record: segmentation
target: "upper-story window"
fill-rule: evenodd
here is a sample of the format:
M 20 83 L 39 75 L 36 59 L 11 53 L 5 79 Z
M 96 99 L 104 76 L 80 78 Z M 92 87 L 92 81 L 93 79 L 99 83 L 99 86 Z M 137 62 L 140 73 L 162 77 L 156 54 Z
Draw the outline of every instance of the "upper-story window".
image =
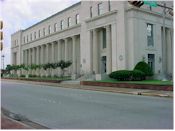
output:
M 79 24 L 80 22 L 79 18 L 79 14 L 76 14 L 76 24 Z
M 51 26 L 49 24 L 48 29 L 48 34 L 52 33 L 51 32 Z
M 28 41 L 28 34 L 27 36 L 27 43 Z
M 54 32 L 58 31 L 57 30 L 57 23 L 55 23 L 54 26 Z
M 103 11 L 102 7 L 102 3 L 99 3 L 98 6 L 98 15 L 101 15 L 102 13 L 102 9 Z
M 32 32 L 30 35 L 30 41 L 32 41 Z
M 36 39 L 36 32 L 34 32 L 34 39 Z
M 61 20 L 60 25 L 61 31 L 64 27 L 64 22 L 65 21 Z
M 111 4 L 110 0 L 108 0 L 108 11 L 111 11 Z
M 25 43 L 25 35 L 23 38 L 23 42 Z
M 72 26 L 71 25 L 71 17 L 69 17 L 68 20 L 68 27 Z
M 38 31 L 38 36 L 40 39 L 40 33 L 41 33 L 39 29 Z
M 153 24 L 147 23 L 147 44 L 148 46 L 152 46 L 153 47 L 154 46 L 153 33 Z
M 90 17 L 92 17 L 92 5 L 90 8 Z
M 43 28 L 43 36 L 45 36 L 45 28 Z

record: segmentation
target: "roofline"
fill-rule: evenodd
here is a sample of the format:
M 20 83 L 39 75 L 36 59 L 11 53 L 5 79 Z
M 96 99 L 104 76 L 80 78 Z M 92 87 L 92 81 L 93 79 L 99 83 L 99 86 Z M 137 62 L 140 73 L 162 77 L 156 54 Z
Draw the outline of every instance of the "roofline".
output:
M 57 15 L 63 13 L 61 12 L 67 11 L 67 10 L 76 6 L 80 4 L 81 4 L 81 0 L 80 2 L 74 4 L 58 12 L 57 13 L 50 16 L 46 18 L 31 26 L 23 30 L 24 31 L 25 31 L 36 26 L 41 23 Z

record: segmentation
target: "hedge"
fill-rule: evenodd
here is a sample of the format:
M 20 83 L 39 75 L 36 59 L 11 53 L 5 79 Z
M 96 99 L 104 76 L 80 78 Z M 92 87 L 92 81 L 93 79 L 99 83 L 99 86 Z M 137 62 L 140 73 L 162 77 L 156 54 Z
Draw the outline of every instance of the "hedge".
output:
M 109 77 L 120 81 L 127 81 L 134 80 L 132 81 L 137 80 L 144 80 L 145 78 L 145 73 L 139 70 L 135 70 L 131 71 L 127 70 L 117 70 L 119 71 L 115 71 L 110 74 L 109 73 Z

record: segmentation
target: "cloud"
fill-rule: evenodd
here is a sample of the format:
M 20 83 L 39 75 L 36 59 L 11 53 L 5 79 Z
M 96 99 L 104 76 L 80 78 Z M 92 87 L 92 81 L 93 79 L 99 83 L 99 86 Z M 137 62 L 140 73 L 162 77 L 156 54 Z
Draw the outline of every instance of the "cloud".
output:
M 3 42 L 4 44 L 4 48 L 2 52 L 5 56 L 5 65 L 10 64 L 10 59 L 11 38 L 11 34 L 21 29 L 23 29 L 27 28 L 36 23 L 60 11 L 76 3 L 81 0 L 0 0 L 0 19 L 3 20 L 4 24 L 3 33 L 4 31 L 4 38 Z

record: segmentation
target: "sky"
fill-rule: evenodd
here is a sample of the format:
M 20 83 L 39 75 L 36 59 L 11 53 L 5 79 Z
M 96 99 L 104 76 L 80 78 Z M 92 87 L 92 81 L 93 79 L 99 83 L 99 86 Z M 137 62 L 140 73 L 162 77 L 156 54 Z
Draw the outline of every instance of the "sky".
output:
M 11 55 L 10 51 L 11 45 L 11 34 L 21 29 L 25 29 L 42 20 L 66 8 L 80 1 L 81 0 L 0 0 L 0 20 L 3 20 L 4 25 L 3 28 L 4 39 L 3 40 L 4 47 L 2 52 L 1 53 L 1 70 L 3 67 L 2 55 L 4 55 L 4 66 L 5 68 L 7 64 L 11 64 Z

